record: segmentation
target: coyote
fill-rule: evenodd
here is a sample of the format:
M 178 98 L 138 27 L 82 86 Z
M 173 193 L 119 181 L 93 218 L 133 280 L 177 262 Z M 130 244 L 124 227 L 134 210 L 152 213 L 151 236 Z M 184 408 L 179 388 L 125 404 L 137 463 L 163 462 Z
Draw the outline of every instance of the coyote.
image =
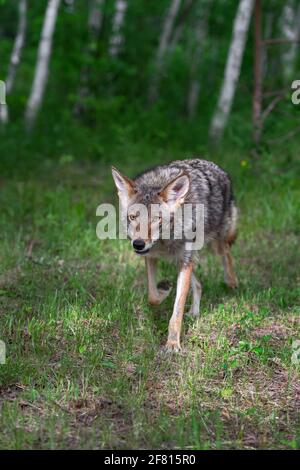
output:
M 116 168 L 112 167 L 112 175 L 117 188 L 121 207 L 125 214 L 127 234 L 131 241 L 132 246 L 136 254 L 145 258 L 148 286 L 148 300 L 151 305 L 158 305 L 165 300 L 172 289 L 167 281 L 156 283 L 157 260 L 164 257 L 171 259 L 177 262 L 179 269 L 175 302 L 169 324 L 168 335 L 166 350 L 170 352 L 177 352 L 181 350 L 180 341 L 181 327 L 186 300 L 190 287 L 192 291 L 192 304 L 189 314 L 198 318 L 202 289 L 201 284 L 197 279 L 194 272 L 194 266 L 197 261 L 197 251 L 188 249 L 188 241 L 184 235 L 181 239 L 175 239 L 173 231 L 169 239 L 163 239 L 152 234 L 159 233 L 163 220 L 164 215 L 152 217 L 150 208 L 158 204 L 164 209 L 161 214 L 169 214 L 171 227 L 178 210 L 189 203 L 193 207 L 198 204 L 202 204 L 204 209 L 204 244 L 210 244 L 216 253 L 221 256 L 225 274 L 225 282 L 232 288 L 237 288 L 237 280 L 234 270 L 230 248 L 236 237 L 237 209 L 234 200 L 231 180 L 227 173 L 215 164 L 206 160 L 196 159 L 176 161 L 147 170 L 132 180 L 120 173 Z M 149 215 L 147 222 L 147 235 L 141 238 L 136 204 L 142 204 L 147 207 Z M 190 220 L 182 224 L 195 224 L 193 211 Z

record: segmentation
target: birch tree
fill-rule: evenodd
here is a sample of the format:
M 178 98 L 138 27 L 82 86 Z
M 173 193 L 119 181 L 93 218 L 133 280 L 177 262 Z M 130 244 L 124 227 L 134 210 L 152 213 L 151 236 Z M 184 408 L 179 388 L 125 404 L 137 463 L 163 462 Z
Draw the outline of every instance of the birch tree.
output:
M 198 74 L 201 58 L 204 48 L 204 43 L 207 36 L 208 29 L 208 25 L 209 11 L 211 0 L 206 0 L 200 4 L 199 2 L 196 12 L 195 30 L 194 41 L 194 46 L 191 59 L 190 80 L 190 84 L 188 92 L 187 101 L 187 110 L 189 118 L 193 118 L 194 117 L 198 102 L 200 86 Z
M 103 12 L 105 0 L 90 0 L 90 5 L 89 10 L 88 21 L 89 43 L 84 53 L 85 58 L 87 58 L 87 62 L 89 62 L 89 59 L 93 57 L 95 50 L 95 43 L 99 36 L 102 27 L 103 17 Z M 81 68 L 80 79 L 80 83 L 78 93 L 78 98 L 74 108 L 74 114 L 79 115 L 84 107 L 83 98 L 89 95 L 89 67 L 87 63 Z
M 88 26 L 89 34 L 93 37 L 97 37 L 99 34 L 102 26 L 103 18 L 103 9 L 105 1 L 106 0 L 91 0 L 90 2 L 90 6 L 88 20 Z
M 210 132 L 210 137 L 214 139 L 218 139 L 222 137 L 229 117 L 240 73 L 241 65 L 245 47 L 249 25 L 254 5 L 254 0 L 240 0 L 233 26 L 233 33 L 226 64 L 223 82 L 216 109 L 211 123 Z
M 74 11 L 74 4 L 75 0 L 64 0 L 64 5 L 65 3 L 66 8 L 69 13 L 73 13 Z
M 283 75 L 286 82 L 290 81 L 293 77 L 293 76 L 297 54 L 300 45 L 296 42 L 300 40 L 300 2 L 295 2 L 295 0 L 290 0 L 284 5 L 281 18 L 280 25 L 281 34 L 283 38 L 292 42 L 288 45 L 283 45 L 284 49 L 281 55 L 281 59 L 283 68 Z
M 51 54 L 53 37 L 59 8 L 61 0 L 48 0 L 39 46 L 34 78 L 30 95 L 27 104 L 25 116 L 26 123 L 28 128 L 32 127 L 36 118 L 38 112 L 41 105 L 47 81 L 48 76 L 49 62 Z
M 27 0 L 20 0 L 18 10 L 19 8 L 19 18 L 16 35 L 12 52 L 10 59 L 6 81 L 6 96 L 10 94 L 12 90 L 18 66 L 20 62 L 21 58 L 22 51 L 24 46 L 26 31 L 27 23 Z M 7 123 L 9 119 L 9 114 L 8 107 L 7 103 L 0 106 L 0 119 L 2 123 Z
M 112 22 L 112 31 L 109 42 L 109 49 L 108 51 L 110 56 L 116 58 L 118 57 L 124 40 L 123 32 L 122 31 L 125 19 L 125 15 L 127 8 L 127 1 L 123 0 L 116 0 L 115 7 L 115 11 Z
M 0 106 L 2 105 L 6 105 L 6 86 L 4 81 L 0 80 Z
M 186 21 L 191 12 L 193 4 L 195 3 L 195 0 L 185 0 L 185 2 L 183 5 L 182 12 L 175 28 L 174 27 L 174 32 L 169 42 L 168 51 L 169 53 L 173 51 L 178 43 L 182 35 Z
M 171 0 L 171 2 L 165 18 L 155 59 L 154 71 L 150 81 L 149 94 L 149 101 L 151 104 L 154 103 L 157 98 L 159 85 L 162 75 L 165 55 L 169 45 L 176 18 L 181 4 L 181 0 Z

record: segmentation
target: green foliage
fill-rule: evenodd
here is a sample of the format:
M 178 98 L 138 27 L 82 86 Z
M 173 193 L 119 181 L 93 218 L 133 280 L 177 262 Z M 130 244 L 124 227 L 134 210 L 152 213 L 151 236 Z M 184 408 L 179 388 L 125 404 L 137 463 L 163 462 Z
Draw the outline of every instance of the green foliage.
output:
M 109 57 L 107 53 L 115 0 L 106 0 L 103 26 L 99 38 L 91 38 L 87 30 L 88 4 L 87 0 L 76 0 L 73 13 L 62 3 L 55 32 L 46 95 L 35 126 L 31 133 L 25 131 L 24 112 L 32 82 L 39 40 L 47 1 L 30 1 L 26 42 L 13 91 L 9 98 L 10 122 L 0 130 L 0 230 L 0 338 L 7 343 L 7 364 L 0 367 L 0 447 L 17 449 L 50 448 L 163 448 L 202 449 L 255 448 L 300 448 L 299 411 L 295 396 L 299 382 L 299 366 L 291 364 L 291 343 L 299 337 L 299 195 L 299 140 L 297 136 L 272 145 L 269 141 L 279 139 L 297 125 L 300 107 L 292 106 L 288 86 L 286 98 L 267 119 L 263 142 L 257 156 L 252 153 L 251 99 L 253 84 L 253 37 L 250 31 L 234 105 L 224 141 L 218 148 L 208 145 L 208 129 L 223 77 L 237 4 L 236 0 L 213 0 L 208 31 L 199 68 L 200 98 L 194 120 L 187 119 L 186 98 L 189 84 L 194 15 L 188 16 L 178 45 L 166 61 L 157 102 L 150 108 L 147 93 L 162 24 L 169 1 L 130 0 L 124 30 L 125 42 L 118 60 Z M 152 165 L 198 154 L 221 165 L 231 174 L 240 211 L 239 234 L 234 250 L 240 287 L 233 295 L 223 286 L 219 262 L 210 253 L 197 270 L 204 287 L 199 321 L 184 320 L 183 356 L 162 358 L 160 350 L 166 334 L 172 298 L 156 310 L 146 303 L 143 268 L 125 241 L 99 241 L 95 233 L 96 221 L 95 210 L 99 203 L 116 201 L 110 173 L 110 163 L 116 164 L 130 177 Z M 0 80 L 5 79 L 17 23 L 17 1 L 0 1 Z M 267 90 L 284 86 L 278 46 L 269 51 L 269 68 L 264 82 Z M 273 36 L 277 37 L 282 1 L 264 2 L 264 14 L 274 12 Z M 87 71 L 89 92 L 82 100 L 82 112 L 75 114 L 82 69 Z M 164 261 L 161 275 L 175 280 L 175 268 Z
M 189 83 L 191 54 L 195 24 L 194 19 L 194 9 L 186 18 L 182 36 L 175 50 L 167 57 L 160 88 L 159 100 L 151 108 L 147 101 L 148 86 L 164 17 L 170 1 L 150 2 L 143 0 L 133 0 L 129 2 L 124 29 L 124 42 L 118 59 L 109 58 L 107 52 L 114 9 L 114 0 L 105 1 L 103 25 L 99 38 L 91 38 L 87 30 L 88 2 L 77 0 L 72 13 L 62 3 L 56 27 L 47 88 L 35 130 L 31 136 L 26 135 L 24 129 L 24 111 L 32 82 L 40 34 L 47 2 L 32 2 L 28 14 L 28 28 L 23 56 L 18 70 L 13 92 L 8 98 L 11 121 L 3 132 L 1 148 L 1 159 L 8 165 L 34 165 L 43 158 L 60 158 L 61 154 L 71 154 L 76 158 L 90 158 L 101 159 L 133 142 L 141 146 L 165 147 L 167 152 L 190 152 L 194 154 L 207 149 L 209 126 L 223 77 L 237 3 L 233 0 L 226 1 L 226 16 L 221 0 L 212 1 L 209 18 L 208 35 L 203 46 L 199 75 L 200 93 L 197 114 L 192 121 L 187 118 L 186 102 Z M 247 153 L 252 146 L 251 101 L 253 82 L 253 38 L 250 30 L 240 79 L 226 135 L 225 144 L 228 148 L 238 147 Z M 267 142 L 279 138 L 295 127 L 300 108 L 291 104 L 289 89 L 287 97 L 278 107 L 278 111 L 267 118 L 264 139 L 267 151 L 272 149 Z M 17 2 L 1 2 L 0 78 L 4 80 L 17 24 Z M 274 46 L 268 49 L 268 71 L 264 82 L 267 89 L 277 89 L 283 86 L 280 60 L 280 46 Z M 87 68 L 89 93 L 82 99 L 84 110 L 75 117 L 74 112 L 78 97 L 82 67 Z M 278 24 L 282 7 L 281 2 L 273 2 L 272 6 L 265 4 L 264 19 L 271 10 L 274 14 L 273 23 L 273 35 L 278 35 Z M 22 143 L 22 150 L 15 143 Z M 180 21 L 180 11 L 176 24 Z
M 203 285 L 200 320 L 194 321 L 185 318 L 182 339 L 184 353 L 176 357 L 162 356 L 161 348 L 166 338 L 167 326 L 174 296 L 159 308 L 149 308 L 145 293 L 145 273 L 143 264 L 133 253 L 127 241 L 98 241 L 95 232 L 97 221 L 95 210 L 100 202 L 115 200 L 108 162 L 77 162 L 72 154 L 62 152 L 58 161 L 44 158 L 37 172 L 19 171 L 1 184 L 0 299 L 0 338 L 7 343 L 7 365 L 0 365 L 0 447 L 18 449 L 47 448 L 145 448 L 181 448 L 186 449 L 271 448 L 299 448 L 298 412 L 296 394 L 299 381 L 299 366 L 291 364 L 292 342 L 299 337 L 299 289 L 296 282 L 299 259 L 298 241 L 299 235 L 298 214 L 299 188 L 285 158 L 276 155 L 277 167 L 271 166 L 265 155 L 258 174 L 254 173 L 244 154 L 221 152 L 215 159 L 231 172 L 240 209 L 239 237 L 233 249 L 240 285 L 236 292 L 229 292 L 223 284 L 220 261 L 207 252 L 196 272 Z M 123 154 L 116 157 L 127 174 L 131 175 L 160 160 L 165 161 L 165 151 L 139 147 L 140 152 L 128 144 Z M 166 262 L 161 265 L 161 277 L 175 281 L 176 268 Z M 290 148 L 290 164 L 294 159 Z

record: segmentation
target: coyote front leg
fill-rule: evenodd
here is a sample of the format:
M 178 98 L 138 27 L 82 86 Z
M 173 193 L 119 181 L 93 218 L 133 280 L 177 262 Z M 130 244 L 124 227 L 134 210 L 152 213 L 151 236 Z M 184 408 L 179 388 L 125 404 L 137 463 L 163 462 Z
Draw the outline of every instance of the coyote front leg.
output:
M 157 264 L 157 260 L 152 258 L 145 259 L 146 264 L 148 284 L 148 302 L 152 305 L 158 305 L 162 303 L 169 294 L 171 290 L 171 286 L 166 286 L 166 288 L 158 287 L 163 285 L 165 283 L 160 283 L 157 287 L 156 280 Z
M 173 310 L 173 313 L 169 323 L 168 340 L 167 339 L 166 350 L 169 352 L 177 352 L 181 350 L 180 341 L 180 337 L 182 320 L 185 306 L 186 299 L 189 291 L 193 266 L 192 260 L 187 264 L 183 264 L 181 265 L 177 280 L 177 288 L 176 297 Z

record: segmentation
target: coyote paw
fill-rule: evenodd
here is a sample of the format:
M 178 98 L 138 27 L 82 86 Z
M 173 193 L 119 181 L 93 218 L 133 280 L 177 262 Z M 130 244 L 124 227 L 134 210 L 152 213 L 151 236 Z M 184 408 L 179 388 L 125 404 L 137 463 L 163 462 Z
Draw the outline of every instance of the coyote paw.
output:
M 172 289 L 172 288 L 171 284 L 167 281 L 162 281 L 158 283 L 157 288 L 158 292 L 158 296 L 156 297 L 149 297 L 149 301 L 150 305 L 159 305 L 167 298 L 170 293 Z
M 225 282 L 229 288 L 230 287 L 232 289 L 236 289 L 238 286 L 238 282 L 237 278 L 233 277 L 229 278 L 227 278 L 226 277 Z
M 182 349 L 180 344 L 178 341 L 174 341 L 168 340 L 163 350 L 164 350 L 164 352 L 169 354 L 172 353 L 178 353 L 182 351 Z
M 192 306 L 186 313 L 187 316 L 194 319 L 199 318 L 200 314 L 200 312 L 199 308 L 196 308 Z

